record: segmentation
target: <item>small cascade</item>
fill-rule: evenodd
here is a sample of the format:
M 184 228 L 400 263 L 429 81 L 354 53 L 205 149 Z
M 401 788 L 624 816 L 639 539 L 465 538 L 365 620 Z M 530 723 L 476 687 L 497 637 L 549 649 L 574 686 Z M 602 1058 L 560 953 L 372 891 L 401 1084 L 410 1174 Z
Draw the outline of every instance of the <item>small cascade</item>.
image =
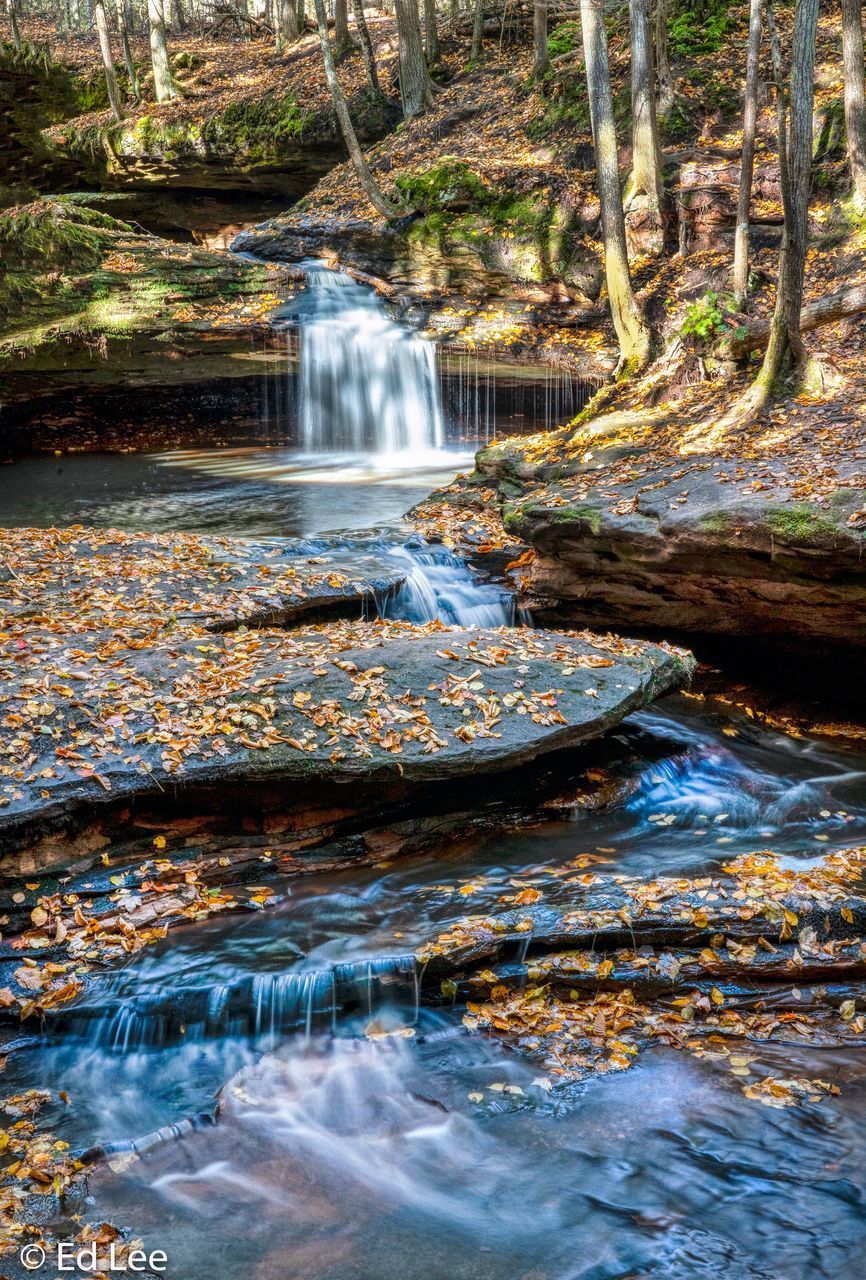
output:
M 300 311 L 301 337 L 299 412 L 301 448 L 309 454 L 336 453 L 389 455 L 406 452 L 419 455 L 442 448 L 444 431 L 434 344 L 391 319 L 376 292 L 318 263 L 306 264 L 308 299 Z
M 334 1032 L 340 1014 L 370 1016 L 395 999 L 418 1008 L 419 994 L 416 962 L 412 953 L 363 958 L 319 970 L 301 969 L 245 975 L 233 983 L 183 989 L 170 994 L 148 993 L 98 1007 L 80 1004 L 55 1020 L 55 1025 L 114 1054 L 124 1055 L 177 1042 L 193 1043 L 224 1036 L 264 1038 L 273 1045 L 284 1035 L 300 1031 L 309 1038 L 314 1032 Z
M 463 560 L 443 546 L 406 547 L 392 548 L 391 555 L 407 564 L 408 570 L 405 583 L 398 593 L 384 604 L 384 616 L 414 622 L 441 621 L 447 624 L 468 627 L 514 626 L 516 615 L 513 597 L 507 590 L 494 584 L 478 581 Z

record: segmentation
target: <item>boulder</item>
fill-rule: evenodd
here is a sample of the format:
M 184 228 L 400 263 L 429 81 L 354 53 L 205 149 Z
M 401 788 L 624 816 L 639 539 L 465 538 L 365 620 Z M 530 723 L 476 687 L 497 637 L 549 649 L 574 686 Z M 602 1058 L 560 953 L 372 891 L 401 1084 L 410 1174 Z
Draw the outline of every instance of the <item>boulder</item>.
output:
M 635 453 L 633 477 L 612 484 L 592 479 L 596 456 L 583 468 L 577 484 L 550 479 L 504 505 L 503 517 L 506 533 L 533 546 L 536 555 L 524 581 L 527 592 L 543 599 L 557 620 L 680 633 L 760 637 L 774 643 L 807 644 L 818 641 L 861 650 L 866 644 L 866 564 L 863 559 L 863 490 L 857 475 L 858 458 L 850 458 L 851 480 L 840 474 L 838 488 L 825 502 L 798 497 L 796 484 L 754 476 L 753 470 L 718 459 L 676 459 L 646 467 Z

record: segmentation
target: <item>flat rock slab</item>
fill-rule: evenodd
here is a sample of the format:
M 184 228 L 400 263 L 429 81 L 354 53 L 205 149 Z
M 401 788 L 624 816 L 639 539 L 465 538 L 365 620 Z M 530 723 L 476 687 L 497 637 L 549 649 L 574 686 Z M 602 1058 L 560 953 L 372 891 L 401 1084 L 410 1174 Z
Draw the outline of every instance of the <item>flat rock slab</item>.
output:
M 143 796 L 190 810 L 207 789 L 225 806 L 235 804 L 225 786 L 245 788 L 276 786 L 289 802 L 336 783 L 409 785 L 515 766 L 602 733 L 656 697 L 688 680 L 693 663 L 686 651 L 584 633 L 449 629 L 436 624 L 341 622 L 283 630 L 235 626 L 279 605 L 272 579 L 286 578 L 286 600 L 297 583 L 278 556 L 254 564 L 247 554 L 234 555 L 231 540 L 192 540 L 199 562 L 175 555 L 175 539 L 139 539 L 125 556 L 106 552 L 96 579 L 83 572 L 115 536 L 69 530 L 35 538 L 35 550 L 21 537 L 0 589 L 8 602 L 0 649 L 0 850 L 22 849 L 42 837 L 77 829 L 108 810 Z M 137 571 L 154 555 L 160 567 L 147 581 Z M 55 837 L 53 864 L 67 855 Z M 68 573 L 51 562 L 54 556 L 67 556 Z M 76 538 L 90 553 L 72 557 Z M 300 589 L 311 591 L 310 575 L 300 574 Z M 114 590 L 115 574 L 127 585 Z
M 0 604 L 7 623 L 12 619 L 67 635 L 109 630 L 146 636 L 169 625 L 191 625 L 217 631 L 243 625 L 287 624 L 312 611 L 333 610 L 350 603 L 384 597 L 398 588 L 406 571 L 383 553 L 336 545 L 316 554 L 303 555 L 304 545 L 284 540 L 251 541 L 246 539 L 188 534 L 134 534 L 118 530 L 73 527 L 61 529 L 0 529 Z

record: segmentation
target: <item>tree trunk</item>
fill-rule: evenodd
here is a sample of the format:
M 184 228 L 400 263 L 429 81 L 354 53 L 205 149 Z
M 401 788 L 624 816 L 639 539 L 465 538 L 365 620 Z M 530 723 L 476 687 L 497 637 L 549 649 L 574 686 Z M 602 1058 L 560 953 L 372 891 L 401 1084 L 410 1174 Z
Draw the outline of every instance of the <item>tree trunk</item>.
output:
M 762 31 L 761 0 L 750 0 L 750 20 L 748 40 L 743 119 L 743 139 L 741 167 L 734 245 L 733 290 L 739 304 L 743 305 L 748 293 L 749 259 L 749 224 L 752 189 L 757 111 L 757 99 Z
M 114 64 L 107 18 L 104 4 L 104 0 L 95 0 L 94 9 L 95 21 L 103 66 L 110 108 L 115 121 L 120 122 L 123 118 L 119 89 Z
M 183 0 L 173 0 L 174 25 L 178 33 L 184 32 L 187 28 L 187 24 L 186 15 L 183 6 Z
M 862 204 L 866 204 L 866 104 L 864 100 L 864 50 L 861 14 L 861 0 L 842 0 L 842 22 L 844 77 L 844 102 L 848 158 L 855 197 Z
M 22 42 L 17 14 L 17 5 L 16 0 L 10 0 L 9 11 L 13 47 L 17 50 L 21 50 Z
M 117 24 L 120 35 L 125 67 L 130 86 L 130 91 L 135 102 L 139 103 L 141 96 L 140 85 L 134 59 L 131 48 L 127 18 L 124 0 L 117 0 Z
M 378 96 L 384 96 L 380 86 L 373 47 L 363 8 L 363 0 L 351 0 L 363 59 L 369 84 L 373 93 Z
M 306 23 L 305 8 L 305 0 L 297 0 L 296 8 L 297 26 L 299 33 L 303 35 Z M 293 3 L 293 0 L 289 0 L 289 3 Z
M 315 10 L 326 78 L 339 124 L 348 153 L 360 181 L 371 203 L 381 215 L 387 218 L 397 217 L 400 210 L 383 195 L 371 173 L 361 150 L 337 76 L 332 53 L 328 39 L 327 17 L 324 0 L 315 0 Z
M 483 23 L 483 0 L 475 0 L 474 9 L 472 39 L 470 58 L 472 62 L 477 62 L 482 57 Z
M 547 72 L 549 65 L 548 42 L 548 5 L 547 0 L 534 0 L 533 11 L 534 57 L 533 75 L 536 83 L 541 82 Z
M 433 92 L 422 43 L 417 0 L 395 0 L 398 39 L 400 91 L 405 118 L 410 118 L 421 114 L 432 104 Z
M 148 0 L 148 16 L 151 54 L 156 100 L 160 102 L 172 100 L 177 96 L 177 90 L 172 77 L 166 40 L 163 6 L 163 0 Z
M 432 66 L 440 59 L 440 44 L 437 24 L 435 0 L 424 0 L 425 53 L 428 66 Z
M 277 38 L 278 51 L 282 52 L 284 48 L 297 42 L 299 35 L 297 13 L 293 0 L 276 0 L 276 12 L 274 16 Z
M 649 359 L 650 335 L 642 317 L 632 289 L 628 265 L 623 207 L 602 0 L 581 0 L 581 19 L 591 120 L 595 149 L 604 246 L 606 279 L 612 316 L 620 347 L 622 365 L 639 368 Z
M 349 31 L 348 20 L 348 0 L 335 0 L 334 12 L 335 16 L 334 41 L 334 56 L 337 64 L 349 55 L 355 47 Z
M 652 47 L 650 35 L 650 0 L 630 0 L 632 136 L 633 150 L 631 187 L 633 195 L 642 193 L 648 197 L 653 211 L 660 216 L 663 199 L 662 163 L 658 139 Z
M 669 0 L 656 0 L 655 19 L 655 62 L 658 86 L 657 109 L 658 115 L 665 116 L 671 111 L 675 99 L 673 80 L 669 62 L 668 41 Z
M 819 0 L 796 0 L 789 98 L 791 119 L 787 127 L 783 122 L 785 111 L 784 100 L 780 109 L 780 145 L 784 145 L 784 162 L 781 166 L 785 220 L 779 263 L 776 303 L 770 329 L 768 344 L 761 370 L 755 382 L 750 408 L 755 412 L 765 402 L 778 378 L 785 370 L 801 361 L 804 355 L 800 326 L 808 227 L 808 204 L 811 182 L 815 46 Z M 771 36 L 778 47 L 773 26 Z

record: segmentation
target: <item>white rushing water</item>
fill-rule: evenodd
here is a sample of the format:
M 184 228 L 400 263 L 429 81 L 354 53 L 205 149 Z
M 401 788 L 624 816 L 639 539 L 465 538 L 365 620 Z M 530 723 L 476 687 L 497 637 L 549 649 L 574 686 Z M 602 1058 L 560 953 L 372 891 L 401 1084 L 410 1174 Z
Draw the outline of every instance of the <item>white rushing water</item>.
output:
M 352 278 L 316 263 L 305 264 L 309 297 L 301 331 L 300 390 L 300 433 L 302 449 L 309 454 L 335 453 L 391 455 L 409 452 L 419 458 L 443 446 L 444 428 L 434 344 L 392 320 L 374 291 L 356 283 Z

